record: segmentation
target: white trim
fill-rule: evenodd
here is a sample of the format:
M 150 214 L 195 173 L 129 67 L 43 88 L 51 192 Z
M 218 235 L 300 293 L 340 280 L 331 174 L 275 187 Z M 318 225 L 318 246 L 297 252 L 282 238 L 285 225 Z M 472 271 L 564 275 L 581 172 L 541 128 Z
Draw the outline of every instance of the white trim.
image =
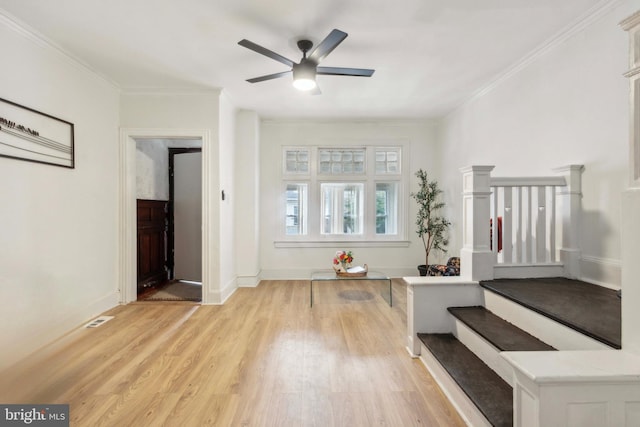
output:
M 468 97 L 464 99 L 448 113 L 444 115 L 445 118 L 454 114 L 464 106 L 494 90 L 506 81 L 527 67 L 535 61 L 560 45 L 601 18 L 612 9 L 623 3 L 623 0 L 602 0 L 570 24 L 517 61 L 505 70 L 501 72 L 473 93 Z
M 202 255 L 203 259 L 202 268 L 202 299 L 204 305 L 210 302 L 214 292 L 210 289 L 210 285 L 213 281 L 213 272 L 210 267 L 211 257 L 209 252 L 211 231 L 210 210 L 210 196 L 212 192 L 209 183 L 212 172 L 208 158 L 211 147 L 211 131 L 201 129 L 145 129 L 121 128 L 120 132 L 119 209 L 120 226 L 119 231 L 119 275 L 120 303 L 128 303 L 137 300 L 136 221 L 136 151 L 134 138 L 182 138 L 187 137 L 202 140 L 202 207 L 203 211 L 202 220 Z
M 235 292 L 238 288 L 235 278 L 226 284 L 222 289 L 213 291 L 209 290 L 209 297 L 206 303 L 203 296 L 203 305 L 223 305 Z M 217 302 L 211 302 L 215 300 Z M 203 292 L 204 294 L 204 287 Z
M 51 317 L 51 321 L 46 322 L 46 328 L 38 334 L 30 335 L 26 335 L 18 342 L 13 343 L 10 351 L 4 351 L 0 357 L 0 371 L 4 371 L 5 369 L 31 355 L 36 355 L 42 351 L 47 347 L 53 345 L 57 345 L 62 342 L 62 338 L 73 332 L 83 324 L 110 309 L 118 305 L 119 296 L 117 291 L 114 291 L 77 310 L 69 311 L 66 316 Z
M 587 255 L 582 254 L 580 261 L 581 265 L 580 269 L 582 277 L 580 279 L 586 282 L 594 284 L 611 289 L 617 290 L 621 289 L 622 262 L 618 260 Z M 597 276 L 589 273 L 594 272 L 594 269 L 601 273 Z
M 492 187 L 537 186 L 566 186 L 567 184 L 564 177 L 490 177 L 490 186 Z
M 494 265 L 494 279 L 510 278 L 508 279 L 525 278 L 552 277 L 559 277 L 564 275 L 564 264 L 560 263 L 542 263 L 538 264 L 500 264 Z
M 274 248 L 312 248 L 335 247 L 341 245 L 347 245 L 350 247 L 407 247 L 410 245 L 410 241 L 402 240 L 359 240 L 336 240 L 318 241 L 303 240 L 299 241 L 274 241 Z
M 115 89 L 120 90 L 120 86 L 116 82 L 106 75 L 98 71 L 79 58 L 63 48 L 52 40 L 14 16 L 4 10 L 0 9 L 0 22 L 19 35 L 32 42 L 40 47 L 51 50 L 57 54 L 69 64 L 88 72 L 92 75 L 107 83 Z

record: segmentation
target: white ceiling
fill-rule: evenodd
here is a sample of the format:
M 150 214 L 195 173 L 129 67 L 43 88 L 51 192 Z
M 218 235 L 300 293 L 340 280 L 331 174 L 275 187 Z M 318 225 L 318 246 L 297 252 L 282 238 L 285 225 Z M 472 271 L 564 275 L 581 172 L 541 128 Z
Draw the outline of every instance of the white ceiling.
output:
M 388 118 L 438 117 L 450 111 L 510 66 L 582 17 L 604 0 L 204 0 L 0 0 L 0 6 L 7 14 L 37 31 L 105 77 L 124 89 L 176 89 L 193 90 L 223 88 L 238 107 L 257 111 L 262 117 Z M 371 68 L 377 70 L 372 78 L 317 76 L 322 95 L 312 96 L 295 91 L 289 77 L 250 85 L 245 79 L 287 70 L 285 65 L 237 45 L 241 39 L 246 38 L 297 62 L 302 57 L 295 44 L 299 38 L 308 38 L 318 44 L 334 27 L 350 35 L 321 63 L 325 66 Z

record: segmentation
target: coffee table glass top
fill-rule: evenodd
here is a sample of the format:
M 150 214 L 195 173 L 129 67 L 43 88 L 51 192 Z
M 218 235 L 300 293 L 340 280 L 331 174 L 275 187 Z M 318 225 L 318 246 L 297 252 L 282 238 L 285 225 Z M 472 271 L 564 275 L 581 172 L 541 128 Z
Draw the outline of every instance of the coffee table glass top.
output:
M 325 270 L 323 271 L 317 271 L 312 273 L 311 278 L 312 281 L 323 281 L 346 280 L 390 280 L 390 278 L 384 274 L 379 272 L 373 271 L 368 271 L 366 276 L 339 276 L 332 270 Z

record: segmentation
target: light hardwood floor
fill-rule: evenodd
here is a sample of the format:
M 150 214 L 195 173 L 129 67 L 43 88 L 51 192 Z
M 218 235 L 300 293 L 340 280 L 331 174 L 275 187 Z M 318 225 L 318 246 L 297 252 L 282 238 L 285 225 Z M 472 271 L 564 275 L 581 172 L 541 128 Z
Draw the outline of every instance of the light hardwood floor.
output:
M 406 320 L 406 289 L 401 281 L 393 280 L 394 308 L 382 298 L 389 291 L 384 282 L 346 281 L 316 284 L 313 309 L 309 307 L 309 281 L 264 281 L 256 288 L 240 288 L 223 306 L 202 306 L 189 303 L 140 302 L 114 308 L 105 314 L 116 318 L 95 329 L 80 328 L 2 375 L 0 379 L 0 403 L 70 403 L 71 425 L 80 426 L 375 426 L 461 426 L 465 425 L 420 362 L 410 358 L 405 348 Z

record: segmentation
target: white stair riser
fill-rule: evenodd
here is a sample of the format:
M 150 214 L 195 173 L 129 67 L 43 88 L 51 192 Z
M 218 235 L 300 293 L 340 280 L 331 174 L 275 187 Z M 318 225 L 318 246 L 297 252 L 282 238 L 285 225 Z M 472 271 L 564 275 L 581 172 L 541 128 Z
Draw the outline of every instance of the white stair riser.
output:
M 484 304 L 485 308 L 507 321 L 559 350 L 611 350 L 612 348 L 600 342 L 531 310 L 497 294 L 488 290 L 484 290 Z
M 453 332 L 457 339 L 468 348 L 479 358 L 495 372 L 506 382 L 513 387 L 513 370 L 511 366 L 505 359 L 500 356 L 499 350 L 458 319 L 453 316 L 455 321 L 455 328 Z

